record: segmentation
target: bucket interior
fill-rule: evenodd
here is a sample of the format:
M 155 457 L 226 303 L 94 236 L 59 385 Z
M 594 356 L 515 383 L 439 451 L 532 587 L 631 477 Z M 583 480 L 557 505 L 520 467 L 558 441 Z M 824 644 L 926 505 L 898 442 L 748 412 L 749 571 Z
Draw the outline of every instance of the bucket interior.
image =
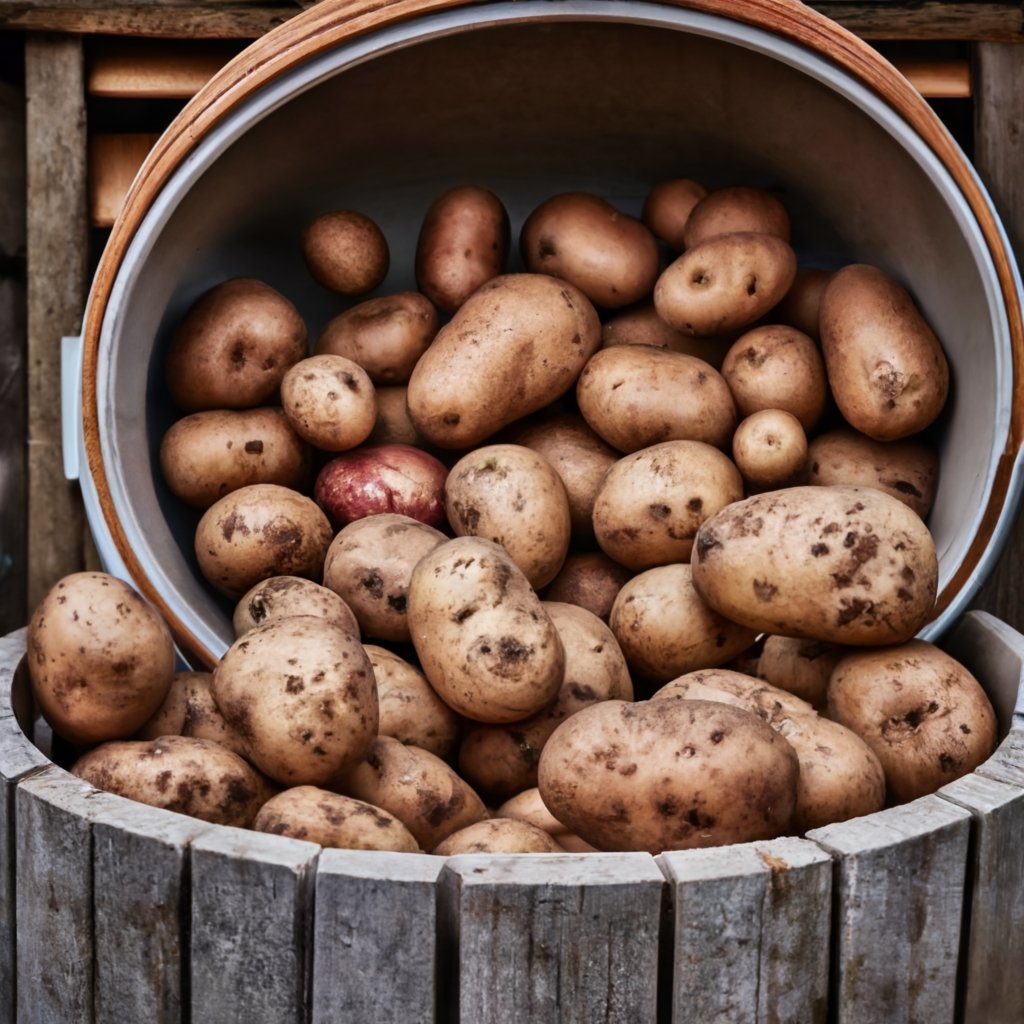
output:
M 570 189 L 596 192 L 635 216 L 652 184 L 674 177 L 693 177 L 709 187 L 737 184 L 767 187 L 781 198 L 793 221 L 793 245 L 801 265 L 835 267 L 854 260 L 879 265 L 906 285 L 940 337 L 951 363 L 953 388 L 936 433 L 942 449 L 941 480 L 930 524 L 940 556 L 940 589 L 960 565 L 983 514 L 1009 419 L 1009 341 L 998 281 L 973 215 L 942 166 L 897 113 L 819 55 L 727 19 L 651 4 L 525 4 L 467 7 L 415 20 L 337 47 L 290 71 L 234 109 L 179 167 L 143 218 L 113 284 L 102 328 L 97 368 L 101 450 L 110 493 L 121 527 L 143 570 L 192 636 L 217 657 L 231 643 L 230 605 L 202 582 L 191 549 L 199 513 L 176 502 L 160 479 L 156 453 L 163 433 L 178 416 L 163 386 L 163 358 L 173 329 L 191 303 L 210 286 L 231 276 L 260 277 L 297 303 L 313 341 L 327 321 L 353 303 L 315 284 L 301 260 L 301 230 L 317 213 L 338 208 L 358 209 L 378 222 L 390 243 L 391 269 L 376 295 L 415 288 L 412 259 L 419 226 L 430 202 L 449 186 L 471 182 L 492 189 L 510 211 L 514 241 L 525 217 L 542 199 Z M 510 270 L 520 269 L 514 243 Z

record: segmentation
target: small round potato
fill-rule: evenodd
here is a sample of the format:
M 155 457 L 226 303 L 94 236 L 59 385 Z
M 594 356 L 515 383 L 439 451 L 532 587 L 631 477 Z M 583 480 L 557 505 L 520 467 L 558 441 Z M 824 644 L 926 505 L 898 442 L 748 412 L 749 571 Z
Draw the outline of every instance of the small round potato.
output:
M 602 551 L 591 552 L 570 552 L 558 574 L 544 591 L 543 596 L 546 601 L 577 605 L 591 612 L 606 623 L 617 593 L 632 575 L 631 571 L 611 559 Z
M 232 278 L 214 286 L 196 300 L 175 330 L 167 355 L 164 378 L 173 403 L 185 412 L 205 410 L 251 408 L 269 403 L 276 394 L 282 377 L 292 365 L 307 355 L 307 328 L 300 314 L 289 300 L 266 283 L 250 278 Z
M 733 339 L 733 335 L 700 338 L 685 334 L 666 323 L 658 314 L 651 298 L 640 303 L 621 310 L 603 322 L 601 347 L 607 348 L 619 345 L 647 345 L 697 357 L 717 369 L 721 366 L 725 354 Z
M 313 500 L 289 488 L 271 484 L 254 484 L 233 491 L 207 509 L 197 526 L 194 545 L 200 570 L 207 581 L 224 594 L 237 600 L 258 582 L 271 576 L 294 575 L 319 579 L 333 532 L 328 519 Z
M 595 501 L 594 512 L 594 530 L 599 546 L 610 558 L 629 569 L 640 571 L 659 565 L 689 561 L 698 527 L 708 516 L 743 497 L 741 476 L 732 461 L 716 448 L 699 441 L 677 440 L 654 445 L 620 459 L 608 472 Z
M 434 855 L 446 856 L 487 853 L 502 854 L 529 853 L 560 853 L 564 850 L 549 833 L 538 827 L 521 820 L 510 818 L 491 818 L 465 827 L 447 837 L 433 851 Z
M 367 215 L 353 210 L 335 210 L 318 215 L 304 230 L 302 240 L 302 249 L 306 264 L 313 278 L 326 289 L 345 295 L 360 295 L 375 289 L 386 277 L 391 262 L 387 241 L 379 226 Z
M 358 621 L 346 602 L 335 592 L 311 580 L 295 576 L 275 576 L 259 582 L 241 598 L 235 608 L 232 621 L 234 636 L 238 638 L 257 626 L 269 621 L 296 615 L 315 615 L 330 621 L 358 638 L 360 634 Z
M 323 354 L 311 356 L 296 363 L 285 375 L 281 383 L 281 400 L 283 409 L 294 430 L 306 441 L 321 450 L 334 452 L 348 450 L 362 443 L 372 431 L 377 417 L 375 389 L 367 373 L 356 363 L 340 355 Z
M 483 536 L 501 545 L 536 590 L 542 588 L 554 578 L 565 559 L 571 538 L 571 516 L 566 490 L 555 468 L 537 451 L 518 444 L 493 444 L 479 447 L 461 458 L 450 470 L 445 486 L 445 501 L 448 519 L 456 536 Z
M 330 848 L 419 853 L 420 848 L 414 837 L 402 823 L 383 810 L 368 803 L 315 786 L 293 786 L 269 799 L 259 810 L 252 825 L 254 830 L 315 843 Z
M 406 383 L 416 362 L 432 341 L 439 327 L 438 312 L 428 298 L 418 292 L 409 291 L 365 300 L 335 317 L 327 324 L 316 341 L 315 354 L 331 354 L 346 357 L 361 366 L 376 387 Z
M 100 789 L 143 803 L 218 824 L 247 828 L 251 825 L 260 807 L 271 795 L 271 787 L 245 759 L 211 740 L 177 736 L 166 736 L 151 740 L 107 741 L 82 756 L 71 766 L 71 773 Z
M 569 192 L 550 197 L 534 209 L 523 224 L 520 236 L 522 261 L 529 271 L 550 275 L 572 283 L 597 306 L 614 309 L 639 301 L 650 293 L 659 272 L 659 253 L 655 237 L 642 221 L 622 213 L 601 196 L 583 192 Z
M 687 247 L 684 238 L 685 226 L 693 208 L 708 194 L 707 187 L 689 178 L 677 178 L 659 182 L 651 188 L 644 200 L 641 215 L 642 220 L 655 236 L 667 244 L 674 251 L 681 252 Z
M 778 303 L 790 288 L 796 272 L 795 254 L 788 243 L 773 235 L 741 232 L 714 236 L 689 249 L 662 272 L 654 287 L 654 303 L 659 315 L 673 327 L 685 333 L 698 336 L 717 335 L 742 328 L 754 322 Z
M 761 188 L 746 186 L 729 186 L 710 191 L 695 204 L 688 217 L 683 232 L 683 248 L 690 249 L 710 238 L 725 234 L 740 232 L 767 233 L 788 242 L 790 238 L 790 223 L 788 214 L 783 204 L 773 193 Z
M 268 483 L 300 488 L 310 472 L 310 450 L 290 424 L 282 409 L 273 406 L 247 410 L 209 410 L 188 415 L 172 424 L 161 440 L 159 459 L 162 476 L 174 496 L 192 506 L 205 509 L 230 492 L 251 484 Z
M 840 645 L 770 634 L 764 640 L 755 671 L 759 678 L 791 693 L 809 703 L 820 713 L 825 712 L 828 680 L 837 662 L 849 649 Z
M 176 656 L 170 632 L 160 615 L 127 583 L 106 573 L 86 571 L 65 576 L 51 587 L 30 618 L 26 638 L 26 660 L 33 695 L 40 711 L 55 733 L 74 745 L 86 745 L 130 736 L 157 711 L 170 689 L 175 673 Z
M 808 446 L 807 437 L 799 420 L 791 413 L 781 409 L 763 409 L 749 415 L 739 423 L 732 439 L 733 459 L 747 486 L 748 492 L 778 488 L 806 482 Z

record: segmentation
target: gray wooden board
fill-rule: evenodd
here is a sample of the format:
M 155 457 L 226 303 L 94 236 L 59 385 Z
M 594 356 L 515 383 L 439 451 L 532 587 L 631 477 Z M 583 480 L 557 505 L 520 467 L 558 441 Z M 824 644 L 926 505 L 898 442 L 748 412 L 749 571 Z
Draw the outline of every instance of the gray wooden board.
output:
M 973 853 L 968 881 L 968 940 L 961 971 L 963 1024 L 1019 1024 L 1024 1018 L 1024 845 L 1024 789 L 973 773 L 942 788 L 939 795 L 970 811 L 974 817 Z
M 806 835 L 835 856 L 832 1009 L 834 1024 L 877 1024 L 881 1021 L 938 1024 L 955 1019 L 956 983 L 967 865 L 971 813 L 933 795 L 865 817 L 811 831 Z
M 652 857 L 642 853 L 595 853 L 589 854 L 465 855 L 448 858 L 439 882 L 441 940 L 450 949 L 451 989 L 445 994 L 443 1020 L 457 1020 L 466 1024 L 522 1024 L 525 1020 L 552 1024 L 616 1022 L 639 1024 L 656 1020 L 660 917 L 665 881 Z
M 404 853 L 324 849 L 320 856 L 316 878 L 311 1009 L 313 1024 L 434 1024 L 436 1009 L 437 936 L 436 885 L 445 858 Z
M 307 1020 L 307 980 L 314 876 L 319 845 L 235 828 L 220 827 L 197 838 L 191 846 L 191 1024 L 290 1024 Z
M 824 1022 L 827 1008 L 832 857 L 816 845 L 796 837 L 765 842 L 665 853 L 656 858 L 671 885 L 674 911 L 672 1021 L 729 1022 Z

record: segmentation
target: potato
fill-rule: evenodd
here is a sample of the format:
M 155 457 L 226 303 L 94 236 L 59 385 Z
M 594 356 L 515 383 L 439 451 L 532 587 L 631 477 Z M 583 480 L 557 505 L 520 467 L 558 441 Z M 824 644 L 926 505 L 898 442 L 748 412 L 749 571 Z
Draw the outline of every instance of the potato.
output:
M 499 544 L 477 537 L 459 537 L 435 547 L 416 564 L 409 584 L 407 614 L 412 640 L 424 672 L 436 692 L 459 713 L 480 722 L 508 722 L 522 719 L 542 709 L 556 696 L 564 677 L 565 655 L 557 630 L 521 571 Z
M 778 303 L 790 288 L 796 272 L 795 254 L 787 243 L 774 235 L 740 232 L 713 236 L 689 249 L 662 272 L 654 287 L 654 301 L 658 314 L 674 328 L 690 335 L 702 336 L 722 334 L 751 324 Z
M 574 604 L 591 612 L 601 619 L 607 621 L 617 593 L 632 574 L 629 570 L 614 561 L 601 551 L 586 552 L 570 552 L 557 576 L 544 590 L 543 596 L 546 601 Z
M 799 638 L 773 635 L 765 637 L 755 670 L 758 677 L 801 698 L 811 704 L 820 714 L 825 711 L 828 680 L 835 665 L 847 650 L 844 646 Z
M 911 801 L 973 771 L 992 754 L 996 743 L 996 719 L 990 700 L 976 678 L 958 661 L 934 645 L 918 639 L 877 650 L 848 652 L 836 665 L 828 683 L 828 708 L 830 717 L 858 734 L 877 756 L 882 765 L 890 795 L 895 802 Z
M 523 224 L 520 235 L 521 257 L 528 271 L 550 275 L 572 283 L 597 306 L 613 309 L 638 301 L 650 293 L 659 272 L 659 253 L 654 235 L 641 221 L 621 212 L 601 196 L 584 192 L 569 192 L 550 197 L 534 209 Z
M 381 809 L 370 804 L 319 787 L 306 785 L 291 787 L 269 799 L 259 810 L 252 825 L 254 830 L 315 843 L 331 848 L 419 853 L 420 848 L 414 837 L 402 823 Z
M 820 306 L 821 296 L 832 274 L 831 270 L 809 267 L 798 267 L 792 286 L 780 302 L 771 312 L 770 317 L 775 322 L 795 328 L 818 342 L 820 335 Z
M 466 448 L 481 442 L 499 429 L 550 404 L 571 389 L 584 365 L 600 344 L 600 324 L 596 310 L 583 293 L 566 282 L 544 274 L 507 274 L 489 280 L 459 308 L 418 362 L 410 378 L 407 395 L 410 418 L 425 439 L 442 448 Z
M 250 760 L 266 775 L 285 786 L 324 785 L 365 756 L 378 731 L 378 706 L 373 669 L 357 637 L 321 618 L 313 616 L 294 616 L 264 623 L 233 642 L 213 672 L 212 695 L 225 720 L 247 742 Z
M 401 384 L 407 381 L 416 362 L 436 335 L 439 325 L 438 312 L 428 298 L 418 292 L 408 291 L 369 299 L 351 307 L 329 321 L 317 339 L 314 350 L 316 355 L 331 354 L 346 357 L 361 366 L 376 387 Z
M 174 422 L 161 439 L 159 459 L 162 476 L 174 496 L 192 506 L 205 509 L 230 492 L 251 484 L 268 483 L 295 488 L 303 486 L 310 469 L 310 450 L 293 428 L 281 408 L 265 407 L 248 410 L 210 410 L 191 414 Z
M 712 237 L 739 232 L 767 233 L 788 242 L 790 238 L 789 216 L 782 202 L 773 194 L 765 189 L 747 186 L 727 186 L 710 191 L 695 204 L 686 221 L 683 231 L 683 248 L 690 249 Z
M 619 345 L 647 345 L 698 357 L 718 370 L 733 336 L 697 338 L 683 333 L 670 326 L 658 314 L 651 298 L 635 305 L 622 309 L 604 321 L 602 327 L 602 349 Z
M 600 850 L 658 852 L 772 838 L 784 834 L 789 827 L 796 796 L 799 762 L 788 743 L 753 713 L 717 702 L 669 698 L 633 703 L 605 700 L 568 718 L 549 739 L 541 756 L 537 781 L 543 802 L 566 828 Z
M 106 573 L 87 571 L 66 575 L 50 588 L 31 616 L 26 633 L 26 660 L 32 693 L 42 715 L 56 734 L 73 744 L 84 745 L 130 736 L 157 711 L 171 686 L 175 672 L 176 657 L 173 642 L 164 620 L 129 584 Z
M 453 314 L 479 286 L 504 272 L 510 245 L 510 226 L 508 214 L 499 198 L 487 189 L 472 185 L 463 185 L 447 190 L 432 203 L 426 214 L 419 233 L 415 254 L 415 275 L 418 288 L 441 310 Z
M 644 200 L 641 215 L 641 219 L 654 235 L 678 253 L 685 249 L 684 232 L 688 217 L 698 202 L 708 194 L 707 187 L 689 178 L 676 178 L 657 183 L 650 190 Z
M 288 370 L 281 382 L 281 400 L 284 411 L 296 433 L 315 448 L 332 452 L 349 450 L 362 443 L 372 431 L 377 417 L 375 390 L 366 372 L 356 363 L 341 355 L 317 355 L 301 360 Z
M 210 740 L 176 736 L 165 736 L 152 740 L 113 740 L 102 743 L 76 760 L 69 771 L 97 788 L 139 802 L 214 823 L 239 827 L 250 827 L 261 805 L 271 796 L 271 789 L 249 763 L 237 754 Z
M 328 549 L 324 563 L 323 584 L 343 599 L 353 612 L 363 633 L 368 637 L 391 641 L 408 641 L 410 636 L 407 612 L 408 589 L 413 569 L 419 560 L 448 539 L 445 534 L 411 517 L 396 513 L 380 513 L 350 523 L 335 536 Z
M 506 854 L 523 853 L 560 853 L 564 850 L 546 831 L 524 821 L 510 818 L 492 818 L 468 826 L 450 835 L 433 850 L 434 855 L 445 856 L 486 853 Z
M 719 448 L 727 447 L 736 423 L 734 401 L 725 380 L 711 365 L 694 356 L 641 345 L 630 345 L 601 349 L 586 363 L 577 382 L 576 395 L 580 411 L 591 428 L 608 443 L 623 452 L 633 452 L 664 441 L 679 440 L 701 441 Z
M 800 421 L 793 414 L 781 409 L 763 409 L 749 415 L 738 424 L 732 439 L 733 460 L 746 483 L 748 492 L 778 488 L 804 483 L 807 477 L 808 441 Z
M 885 491 L 906 504 L 924 520 L 929 514 L 937 491 L 939 470 L 939 456 L 936 447 L 924 438 L 914 437 L 893 441 L 876 441 L 850 428 L 838 428 L 813 438 L 808 447 L 809 483 L 826 486 L 840 484 L 871 486 Z
M 851 426 L 879 442 L 897 440 L 920 432 L 935 420 L 945 405 L 949 384 L 948 364 L 938 338 L 903 286 L 877 267 L 854 263 L 835 272 L 822 295 L 820 317 L 822 349 L 832 393 L 843 417 Z
M 692 563 L 694 585 L 710 606 L 726 617 L 760 631 L 855 645 L 893 644 L 909 639 L 930 620 L 937 591 L 938 562 L 934 541 L 920 518 L 902 503 L 875 488 L 802 486 L 759 494 L 735 503 L 708 518 L 697 532 Z
M 788 692 L 750 675 L 723 667 L 713 667 L 684 673 L 666 683 L 652 695 L 651 700 L 682 697 L 693 700 L 722 702 L 751 712 L 769 724 L 789 716 L 810 715 L 814 710 L 807 702 Z
M 496 817 L 520 820 L 531 824 L 542 829 L 554 837 L 567 831 L 565 826 L 554 817 L 543 802 L 538 788 L 534 786 L 511 797 L 500 805 L 495 812 Z
M 319 579 L 333 531 L 327 518 L 313 500 L 292 489 L 272 484 L 253 484 L 233 491 L 208 508 L 197 525 L 194 544 L 197 561 L 203 577 L 222 593 L 237 600 L 257 583 L 272 576 L 292 575 Z
M 501 545 L 535 589 L 540 589 L 554 578 L 565 559 L 571 538 L 571 516 L 565 488 L 553 466 L 538 452 L 521 445 L 494 444 L 480 447 L 462 457 L 450 470 L 445 486 L 445 505 L 449 522 L 456 536 L 483 536 Z
M 366 442 L 373 445 L 400 444 L 421 448 L 429 447 L 429 442 L 419 434 L 408 413 L 406 397 L 408 389 L 404 386 L 376 387 L 377 417 L 372 431 Z
M 662 683 L 689 671 L 723 664 L 750 646 L 756 638 L 756 633 L 717 614 L 706 604 L 693 587 L 691 566 L 684 562 L 649 569 L 633 577 L 620 590 L 610 614 L 609 625 L 635 678 Z
M 390 263 L 390 254 L 386 238 L 378 225 L 368 215 L 352 210 L 334 210 L 319 215 L 305 228 L 302 238 L 303 255 L 308 269 L 315 280 L 325 288 L 344 295 L 360 295 L 375 289 L 386 277 Z
M 297 615 L 314 615 L 328 620 L 359 638 L 360 630 L 356 617 L 345 601 L 333 591 L 311 580 L 294 576 L 275 576 L 262 581 L 249 590 L 238 602 L 233 613 L 232 623 L 235 639 L 267 621 Z
M 807 334 L 787 326 L 773 324 L 753 328 L 740 336 L 729 348 L 722 362 L 721 373 L 729 388 L 740 414 L 745 417 L 764 409 L 783 409 L 798 419 L 806 432 L 812 431 L 819 422 L 826 407 L 828 387 L 823 359 L 817 345 Z
M 640 571 L 660 565 L 689 560 L 699 525 L 709 516 L 743 496 L 740 474 L 732 462 L 716 448 L 699 441 L 677 440 L 654 445 L 622 458 L 608 472 L 595 501 L 593 521 L 598 544 L 610 558 L 629 569 Z
M 477 794 L 452 768 L 435 755 L 413 746 L 406 746 L 396 739 L 381 736 L 374 741 L 365 759 L 342 775 L 335 787 L 345 794 L 367 802 L 386 811 L 403 823 L 423 850 L 431 851 L 450 834 L 487 817 L 487 810 Z
M 373 668 L 377 686 L 379 713 L 378 735 L 392 737 L 407 745 L 412 745 L 428 751 L 446 760 L 454 753 L 460 733 L 460 720 L 458 715 L 437 695 L 419 669 L 390 650 L 376 645 L 366 644 L 364 648 Z
M 290 367 L 307 355 L 307 328 L 295 305 L 266 283 L 250 278 L 233 278 L 215 285 L 198 298 L 183 317 L 172 337 L 164 368 L 164 379 L 171 398 L 182 411 L 253 408 L 267 403 L 276 395 L 281 379 Z
M 562 411 L 535 421 L 528 421 L 512 435 L 512 442 L 533 450 L 545 459 L 557 473 L 564 487 L 569 507 L 572 537 L 577 541 L 593 538 L 592 516 L 594 499 L 606 472 L 621 454 L 600 438 L 578 413 Z

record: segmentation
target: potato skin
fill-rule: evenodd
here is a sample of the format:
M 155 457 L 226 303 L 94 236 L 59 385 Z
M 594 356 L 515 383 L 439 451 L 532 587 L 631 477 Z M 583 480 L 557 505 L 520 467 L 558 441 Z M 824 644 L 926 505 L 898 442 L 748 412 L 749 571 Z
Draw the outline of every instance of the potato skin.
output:
M 266 404 L 273 398 L 287 369 L 307 354 L 307 331 L 303 319 L 290 300 L 262 281 L 250 278 L 232 278 L 214 286 L 198 298 L 183 317 L 173 336 L 165 363 L 165 382 L 172 400 L 184 413 L 204 410 L 249 408 Z
M 695 440 L 726 449 L 736 423 L 735 404 L 725 380 L 712 366 L 697 357 L 644 345 L 624 345 L 600 350 L 587 362 L 577 382 L 576 393 L 580 411 L 591 428 L 608 443 L 623 452 L 629 453 L 668 440 Z
M 212 740 L 175 736 L 165 736 L 152 740 L 107 741 L 81 756 L 72 766 L 71 773 L 100 789 L 143 803 L 222 825 L 249 827 L 260 807 L 271 794 L 266 783 L 246 760 Z
M 309 448 L 297 434 L 280 408 L 265 407 L 248 410 L 210 410 L 191 414 L 173 423 L 161 440 L 159 459 L 162 477 L 175 497 L 194 507 L 205 509 L 233 490 L 255 483 L 271 483 L 294 488 L 300 487 L 308 476 L 311 462 Z
M 684 236 L 687 221 L 694 207 L 709 193 L 703 184 L 688 178 L 676 178 L 657 183 L 650 189 L 643 203 L 641 219 L 654 234 L 676 252 L 682 252 L 686 247 Z
M 774 635 L 765 637 L 756 666 L 756 675 L 775 686 L 786 690 L 808 702 L 821 714 L 825 711 L 828 680 L 834 667 L 847 649 L 841 645 L 824 643 L 820 641 Z
M 938 563 L 933 539 L 919 517 L 899 501 L 874 488 L 802 486 L 755 495 L 718 512 L 701 525 L 694 544 L 693 583 L 710 606 L 728 618 L 760 631 L 860 646 L 899 643 L 912 637 L 931 617 L 937 589 Z
M 695 204 L 686 221 L 683 233 L 684 248 L 689 249 L 712 237 L 739 232 L 768 233 L 789 242 L 790 238 L 789 216 L 782 202 L 772 193 L 764 189 L 748 186 L 727 186 L 710 191 Z
M 571 389 L 587 360 L 600 345 L 600 324 L 596 310 L 583 293 L 568 283 L 543 274 L 505 274 L 486 282 L 460 307 L 419 360 L 408 382 L 407 405 L 415 427 L 429 442 L 443 448 L 466 448 L 479 443 L 501 428 L 544 407 Z M 516 380 L 516 387 L 508 387 L 508 380 Z
M 732 438 L 732 457 L 750 492 L 774 489 L 806 482 L 807 472 L 808 443 L 804 428 L 794 415 L 783 409 L 763 409 L 749 415 L 738 424 Z
M 546 601 L 567 603 L 579 606 L 606 622 L 619 590 L 632 575 L 631 571 L 620 565 L 601 551 L 570 552 L 559 573 L 543 592 L 543 596 Z
M 511 818 L 491 818 L 465 827 L 447 837 L 433 851 L 434 855 L 445 856 L 487 853 L 507 854 L 514 853 L 560 853 L 564 850 L 548 832 L 527 822 Z
M 362 443 L 372 431 L 377 417 L 375 389 L 366 371 L 352 360 L 340 355 L 322 354 L 302 359 L 287 371 L 281 383 L 281 404 L 293 428 L 306 442 L 324 451 L 345 451 Z
M 732 337 L 713 336 L 698 338 L 681 332 L 672 327 L 659 316 L 651 298 L 629 307 L 625 307 L 603 321 L 602 330 L 602 349 L 621 345 L 646 345 L 694 356 L 719 369 Z
M 307 267 L 315 280 L 325 288 L 342 295 L 361 295 L 377 287 L 386 277 L 390 263 L 390 253 L 386 238 L 378 225 L 368 215 L 352 210 L 334 210 L 319 215 L 303 230 L 302 247 Z
M 309 579 L 293 576 L 275 576 L 259 582 L 241 598 L 235 608 L 232 620 L 234 636 L 238 638 L 257 626 L 269 621 L 294 615 L 315 615 L 330 621 L 358 638 L 360 634 L 358 621 L 346 602 L 335 592 Z
M 947 359 L 934 332 L 903 286 L 877 267 L 854 263 L 835 272 L 822 295 L 820 317 L 822 349 L 832 392 L 843 418 L 853 427 L 877 441 L 893 441 L 922 431 L 936 419 L 945 404 L 950 383 Z
M 424 672 L 436 692 L 456 711 L 476 721 L 501 723 L 522 719 L 541 710 L 556 696 L 564 676 L 565 656 L 559 633 L 524 575 L 500 545 L 479 537 L 458 537 L 436 547 L 415 565 L 409 586 L 407 615 L 412 640 Z
M 542 752 L 537 783 L 545 805 L 571 831 L 600 850 L 658 852 L 772 838 L 787 832 L 795 802 L 799 765 L 790 745 L 754 714 L 722 703 L 674 698 L 636 702 L 604 701 L 573 715 L 556 730 Z
M 27 628 L 27 665 L 33 694 L 43 716 L 55 733 L 71 743 L 84 745 L 129 737 L 158 710 L 174 679 L 176 658 L 173 642 L 164 620 L 129 584 L 104 572 L 86 572 L 68 574 L 52 586 L 34 611 Z

